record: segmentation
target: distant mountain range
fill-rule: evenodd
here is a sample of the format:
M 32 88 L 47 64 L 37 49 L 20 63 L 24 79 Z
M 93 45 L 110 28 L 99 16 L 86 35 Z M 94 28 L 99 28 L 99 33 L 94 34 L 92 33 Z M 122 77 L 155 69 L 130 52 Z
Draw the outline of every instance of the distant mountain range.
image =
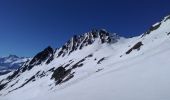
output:
M 15 55 L 10 55 L 6 57 L 0 57 L 0 75 L 2 75 L 8 73 L 17 69 L 24 63 L 30 59 L 31 58 L 25 57 L 19 57 Z

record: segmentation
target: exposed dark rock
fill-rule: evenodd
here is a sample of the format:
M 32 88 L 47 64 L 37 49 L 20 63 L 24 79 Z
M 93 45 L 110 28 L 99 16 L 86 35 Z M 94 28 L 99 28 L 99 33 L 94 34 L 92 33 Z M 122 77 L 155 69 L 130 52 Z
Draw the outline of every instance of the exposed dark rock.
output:
M 28 64 L 28 60 L 20 69 L 20 70 L 22 73 L 26 71 L 28 67 L 27 62 Z
M 4 84 L 0 84 L 0 91 L 5 88 L 5 86 L 8 84 L 6 83 Z
M 169 35 L 170 35 L 170 31 L 169 33 L 166 34 Z
M 161 24 L 161 23 L 158 24 L 154 26 L 151 26 L 149 30 L 145 33 L 141 36 L 143 37 L 148 34 L 149 34 L 153 31 L 159 28 Z
M 99 69 L 95 72 L 99 72 L 103 70 L 104 69 Z
M 94 56 L 91 54 L 86 57 L 84 58 L 89 58 Z
M 35 81 L 35 76 L 32 76 L 29 80 L 28 78 L 28 82 L 27 80 L 23 85 L 25 85 L 30 82 L 33 81 Z
M 22 72 L 25 72 L 27 70 L 27 66 L 26 66 L 22 68 Z
M 14 73 L 6 78 L 9 80 L 11 80 L 16 77 L 19 76 L 19 71 L 21 70 L 17 69 L 19 70 L 14 71 Z
M 30 62 L 30 66 L 28 67 L 30 71 L 31 68 L 32 70 L 32 66 L 38 65 L 42 63 L 44 61 L 50 58 L 50 61 L 49 59 L 48 63 L 54 58 L 50 57 L 53 56 L 54 51 L 53 50 L 50 46 L 48 47 L 45 49 L 43 49 L 45 50 L 41 52 L 36 55 Z
M 63 50 L 62 50 L 58 53 L 58 57 L 59 57 L 63 54 Z
M 25 69 L 30 70 L 36 65 L 28 65 L 30 66 L 26 66 L 28 67 Z M 40 64 L 42 63 L 37 63 L 37 65 Z
M 130 49 L 125 53 L 128 54 L 134 50 L 136 50 L 134 49 L 140 50 L 140 47 L 143 45 L 142 42 L 139 42 L 136 44 Z
M 54 72 L 55 71 L 55 67 L 52 68 L 47 71 Z
M 109 35 L 109 33 L 105 30 L 100 30 L 99 32 L 99 36 L 101 40 L 101 43 L 106 43 L 104 42 L 109 43 L 110 42 Z
M 47 75 L 46 74 L 44 71 L 40 72 L 42 71 L 38 71 L 35 76 L 39 78 L 41 78 Z
M 170 20 L 170 15 L 168 16 L 167 17 L 164 21 L 165 23 L 169 18 Z
M 159 28 L 161 24 L 161 23 L 160 21 L 157 25 L 153 26 L 151 26 L 149 30 L 145 33 L 141 36 L 143 37 L 146 36 L 146 35 L 151 33 L 153 31 Z M 170 19 L 170 15 L 166 17 L 163 21 L 165 22 Z
M 21 73 L 22 71 L 22 73 L 25 72 L 26 70 L 30 70 L 35 66 L 41 64 L 43 64 L 41 63 L 47 60 L 46 64 L 48 64 L 53 60 L 54 52 L 52 48 L 51 47 L 47 47 L 47 48 L 43 50 L 43 51 L 39 53 L 30 61 L 28 61 L 19 69 Z
M 73 62 L 73 60 L 69 60 L 69 62 Z
M 54 59 L 54 55 L 52 54 L 50 58 L 47 60 L 46 64 L 48 64 Z
M 66 68 L 70 66 L 70 64 L 67 64 L 63 67 Z
M 70 45 L 71 47 L 70 48 L 68 46 L 68 49 L 71 49 L 70 50 L 69 54 L 74 51 L 78 49 L 79 40 L 78 39 L 77 35 L 74 35 L 72 39 L 73 40 L 70 40 L 68 44 L 72 44 Z
M 71 68 L 74 69 L 78 67 L 79 67 L 83 66 L 82 62 L 86 60 L 84 59 L 81 60 L 72 66 Z
M 51 78 L 52 80 L 54 77 L 55 81 L 61 80 L 65 74 L 66 70 L 64 67 L 61 66 L 57 68 L 54 72 Z
M 62 81 L 62 83 L 66 82 L 73 78 L 74 77 L 74 73 L 70 74 L 69 74 L 66 79 Z
M 10 86 L 11 87 L 12 87 L 20 81 L 18 79 L 15 83 Z
M 28 83 L 32 81 L 35 81 L 35 76 L 33 76 L 29 79 L 23 84 L 18 88 L 20 88 L 24 86 Z
M 61 83 L 65 77 L 69 74 L 71 70 L 70 70 L 65 71 L 67 70 L 63 67 L 61 66 L 57 68 L 52 75 L 51 79 L 55 79 L 56 83 L 57 84 Z
M 74 61 L 68 61 L 70 62 L 63 67 L 66 68 L 70 66 Z
M 65 68 L 61 66 L 62 67 L 57 68 L 52 75 L 51 79 L 55 79 L 56 83 L 56 85 L 63 83 L 70 80 L 70 79 L 74 77 L 74 73 L 71 73 L 71 70 L 73 69 L 70 69 L 66 70 Z
M 74 73 L 75 72 L 71 73 L 73 69 L 83 66 L 83 63 L 81 62 L 85 61 L 85 58 L 81 60 L 76 63 L 70 67 L 71 68 L 66 70 L 67 67 L 70 66 L 71 63 L 73 63 L 73 61 L 69 64 L 68 64 L 63 67 L 63 65 L 57 68 L 53 73 L 51 79 L 55 79 L 56 83 L 56 85 L 67 81 L 74 77 Z
M 97 64 L 101 64 L 102 61 L 106 59 L 104 57 L 100 59 L 97 63 Z

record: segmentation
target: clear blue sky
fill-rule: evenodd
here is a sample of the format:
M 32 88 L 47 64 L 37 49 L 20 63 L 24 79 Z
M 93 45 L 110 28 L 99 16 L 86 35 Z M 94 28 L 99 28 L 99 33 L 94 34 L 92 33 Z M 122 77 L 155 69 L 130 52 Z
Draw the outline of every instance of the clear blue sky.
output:
M 144 32 L 153 24 L 158 21 L 163 17 L 170 14 L 170 0 L 0 0 L 0 56 L 5 56 L 9 54 L 15 54 L 21 56 L 32 56 L 43 49 L 49 45 L 55 48 L 59 47 L 64 43 L 74 34 L 78 34 L 86 32 L 93 28 L 105 28 L 111 32 L 115 32 L 122 36 L 129 37 L 133 36 L 138 35 Z

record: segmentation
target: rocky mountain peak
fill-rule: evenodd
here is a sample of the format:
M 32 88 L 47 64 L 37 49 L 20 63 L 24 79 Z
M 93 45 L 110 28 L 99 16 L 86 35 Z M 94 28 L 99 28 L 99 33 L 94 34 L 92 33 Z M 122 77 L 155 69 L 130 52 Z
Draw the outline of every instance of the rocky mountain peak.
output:
M 115 34 L 112 34 L 108 32 L 104 29 L 94 29 L 82 35 L 74 35 L 66 44 L 61 47 L 59 53 L 58 52 L 58 57 L 61 56 L 66 56 L 64 55 L 69 54 L 74 51 L 78 49 L 80 50 L 84 47 L 90 45 L 94 43 L 94 41 L 98 39 L 101 44 L 106 43 L 108 43 L 117 42 L 117 41 L 119 38 L 119 36 Z
M 52 56 L 53 56 L 54 52 L 53 48 L 52 48 L 49 46 L 35 56 L 30 62 L 31 67 L 32 66 L 40 64 L 44 61 L 48 59 Z

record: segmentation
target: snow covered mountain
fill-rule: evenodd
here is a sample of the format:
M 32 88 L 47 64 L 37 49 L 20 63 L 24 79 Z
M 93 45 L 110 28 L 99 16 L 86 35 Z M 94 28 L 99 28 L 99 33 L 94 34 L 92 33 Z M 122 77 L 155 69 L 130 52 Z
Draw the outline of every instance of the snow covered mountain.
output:
M 116 34 L 112 34 L 103 29 L 99 30 L 94 30 L 84 34 L 80 36 L 74 36 L 59 49 L 55 49 L 48 47 L 38 54 L 33 58 L 16 71 L 0 77 L 0 100 L 57 100 L 55 99 L 64 100 L 132 100 L 170 100 L 169 92 L 170 94 L 170 61 L 169 57 L 170 53 L 170 16 L 166 16 L 162 21 L 155 24 L 145 33 L 139 36 L 131 38 L 126 38 L 120 37 Z
M 25 62 L 30 59 L 26 57 L 19 57 L 15 55 L 10 55 L 6 57 L 0 57 L 0 75 L 2 75 L 8 73 L 17 69 Z

